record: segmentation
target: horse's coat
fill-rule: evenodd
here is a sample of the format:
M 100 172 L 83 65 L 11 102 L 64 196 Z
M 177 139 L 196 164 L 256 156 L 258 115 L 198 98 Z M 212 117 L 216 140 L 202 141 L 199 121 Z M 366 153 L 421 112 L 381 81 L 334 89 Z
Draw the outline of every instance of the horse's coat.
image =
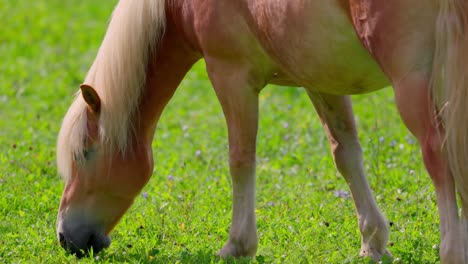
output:
M 466 263 L 465 231 L 458 215 L 454 185 L 461 194 L 463 208 L 467 211 L 468 187 L 465 183 L 467 174 L 466 136 L 468 132 L 468 119 L 463 103 L 468 97 L 466 82 L 468 75 L 463 59 L 468 51 L 468 41 L 465 32 L 468 27 L 468 7 L 462 0 L 398 0 L 388 1 L 366 0 L 193 0 L 189 1 L 159 0 L 121 0 L 117 6 L 100 50 L 85 80 L 85 85 L 65 117 L 58 141 L 58 168 L 67 182 L 59 210 L 57 233 L 62 245 L 76 253 L 92 248 L 97 252 L 110 243 L 107 236 L 151 175 L 153 165 L 151 143 L 156 126 L 162 111 L 186 73 L 197 60 L 204 58 L 209 76 L 225 114 L 229 133 L 230 168 L 233 185 L 233 214 L 230 235 L 226 245 L 217 253 L 222 256 L 254 256 L 257 248 L 255 209 L 255 156 L 258 115 L 258 94 L 267 83 L 305 87 L 308 94 L 325 128 L 337 168 L 349 184 L 356 207 L 362 240 L 361 254 L 379 260 L 384 254 L 391 255 L 386 249 L 389 231 L 386 221 L 377 206 L 365 177 L 361 149 L 356 132 L 350 99 L 347 95 L 370 92 L 393 84 L 397 106 L 404 122 L 421 144 L 423 159 L 435 186 L 440 215 L 441 245 L 441 258 L 444 263 Z M 447 143 L 446 150 L 441 146 L 444 139 Z

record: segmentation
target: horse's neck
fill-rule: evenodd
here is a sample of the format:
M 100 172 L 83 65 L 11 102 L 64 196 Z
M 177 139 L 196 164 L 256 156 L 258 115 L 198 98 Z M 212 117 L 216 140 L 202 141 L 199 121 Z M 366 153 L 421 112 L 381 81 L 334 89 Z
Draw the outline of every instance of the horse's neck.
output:
M 167 14 L 168 18 L 166 31 L 155 54 L 149 63 L 147 72 L 146 83 L 139 108 L 139 128 L 150 142 L 152 139 L 156 125 L 164 108 L 172 97 L 176 89 L 186 74 L 195 62 L 200 58 L 199 54 L 192 50 L 175 25 L 173 20 L 171 14 Z

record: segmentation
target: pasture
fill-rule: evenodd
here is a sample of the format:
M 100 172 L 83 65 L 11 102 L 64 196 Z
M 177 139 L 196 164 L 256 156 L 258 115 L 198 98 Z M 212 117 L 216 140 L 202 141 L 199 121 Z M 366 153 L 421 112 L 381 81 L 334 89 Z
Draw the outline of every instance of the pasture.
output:
M 0 30 L 0 261 L 5 263 L 119 263 L 215 263 L 215 253 L 224 243 L 228 235 L 231 215 L 231 189 L 228 168 L 227 130 L 221 108 L 206 75 L 203 62 L 198 62 L 186 77 L 161 117 L 153 144 L 155 166 L 152 178 L 111 235 L 113 242 L 108 249 L 96 256 L 79 260 L 65 253 L 58 243 L 55 232 L 56 216 L 63 185 L 57 174 L 55 162 L 55 144 L 61 121 L 96 54 L 115 1 L 100 2 L 87 0 L 76 2 L 52 0 L 48 1 L 0 0 L 0 15 L 3 25 Z M 359 257 L 360 238 L 354 206 L 345 181 L 335 169 L 325 134 L 311 103 L 302 89 L 268 86 L 261 93 L 257 159 L 257 202 L 256 209 L 259 240 L 257 258 L 238 260 L 244 263 L 368 263 Z M 397 113 L 391 88 L 374 93 L 353 97 L 357 126 L 363 149 L 367 176 L 379 206 L 388 219 L 391 229 L 389 248 L 398 263 L 438 263 L 439 225 L 434 189 L 423 166 L 418 145 L 403 125 Z

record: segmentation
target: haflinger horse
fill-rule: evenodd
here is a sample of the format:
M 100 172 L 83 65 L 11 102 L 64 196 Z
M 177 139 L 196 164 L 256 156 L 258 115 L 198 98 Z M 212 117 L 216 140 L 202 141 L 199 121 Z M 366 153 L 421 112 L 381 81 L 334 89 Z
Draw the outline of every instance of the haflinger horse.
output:
M 258 123 L 258 96 L 263 87 L 270 84 L 304 87 L 321 120 L 327 134 L 336 167 L 349 184 L 356 208 L 362 241 L 360 255 L 377 259 L 390 254 L 386 249 L 389 233 L 387 221 L 377 207 L 364 173 L 362 151 L 358 139 L 349 95 L 370 92 L 392 84 L 398 109 L 406 126 L 419 141 L 424 162 L 435 187 L 440 218 L 440 255 L 443 263 L 467 263 L 465 218 L 468 214 L 468 75 L 468 3 L 464 0 L 235 0 L 121 0 L 116 6 L 98 54 L 65 117 L 58 139 L 57 155 L 59 171 L 66 183 L 58 212 L 57 235 L 62 246 L 81 257 L 92 249 L 95 254 L 110 244 L 109 234 L 151 176 L 153 167 L 151 143 L 160 115 L 184 76 L 198 59 L 204 58 L 208 74 L 222 107 L 228 127 L 229 162 L 233 188 L 232 224 L 227 242 L 217 254 L 223 257 L 255 256 L 258 243 L 255 212 L 256 152 L 256 138 Z M 457 192 L 461 199 L 462 214 L 458 213 Z

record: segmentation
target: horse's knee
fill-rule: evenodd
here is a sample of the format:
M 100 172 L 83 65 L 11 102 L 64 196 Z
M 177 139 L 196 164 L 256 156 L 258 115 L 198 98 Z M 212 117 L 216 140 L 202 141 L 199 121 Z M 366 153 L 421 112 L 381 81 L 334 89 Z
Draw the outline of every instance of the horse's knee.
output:
M 256 160 L 256 153 L 255 148 L 240 148 L 234 147 L 230 149 L 229 156 L 230 166 L 234 168 L 247 168 L 255 166 Z
M 354 140 L 342 141 L 337 141 L 333 140 L 331 144 L 331 149 L 335 164 L 339 172 L 345 175 L 349 170 L 353 170 L 356 165 L 360 166 L 362 162 L 362 149 L 360 144 L 358 140 Z

